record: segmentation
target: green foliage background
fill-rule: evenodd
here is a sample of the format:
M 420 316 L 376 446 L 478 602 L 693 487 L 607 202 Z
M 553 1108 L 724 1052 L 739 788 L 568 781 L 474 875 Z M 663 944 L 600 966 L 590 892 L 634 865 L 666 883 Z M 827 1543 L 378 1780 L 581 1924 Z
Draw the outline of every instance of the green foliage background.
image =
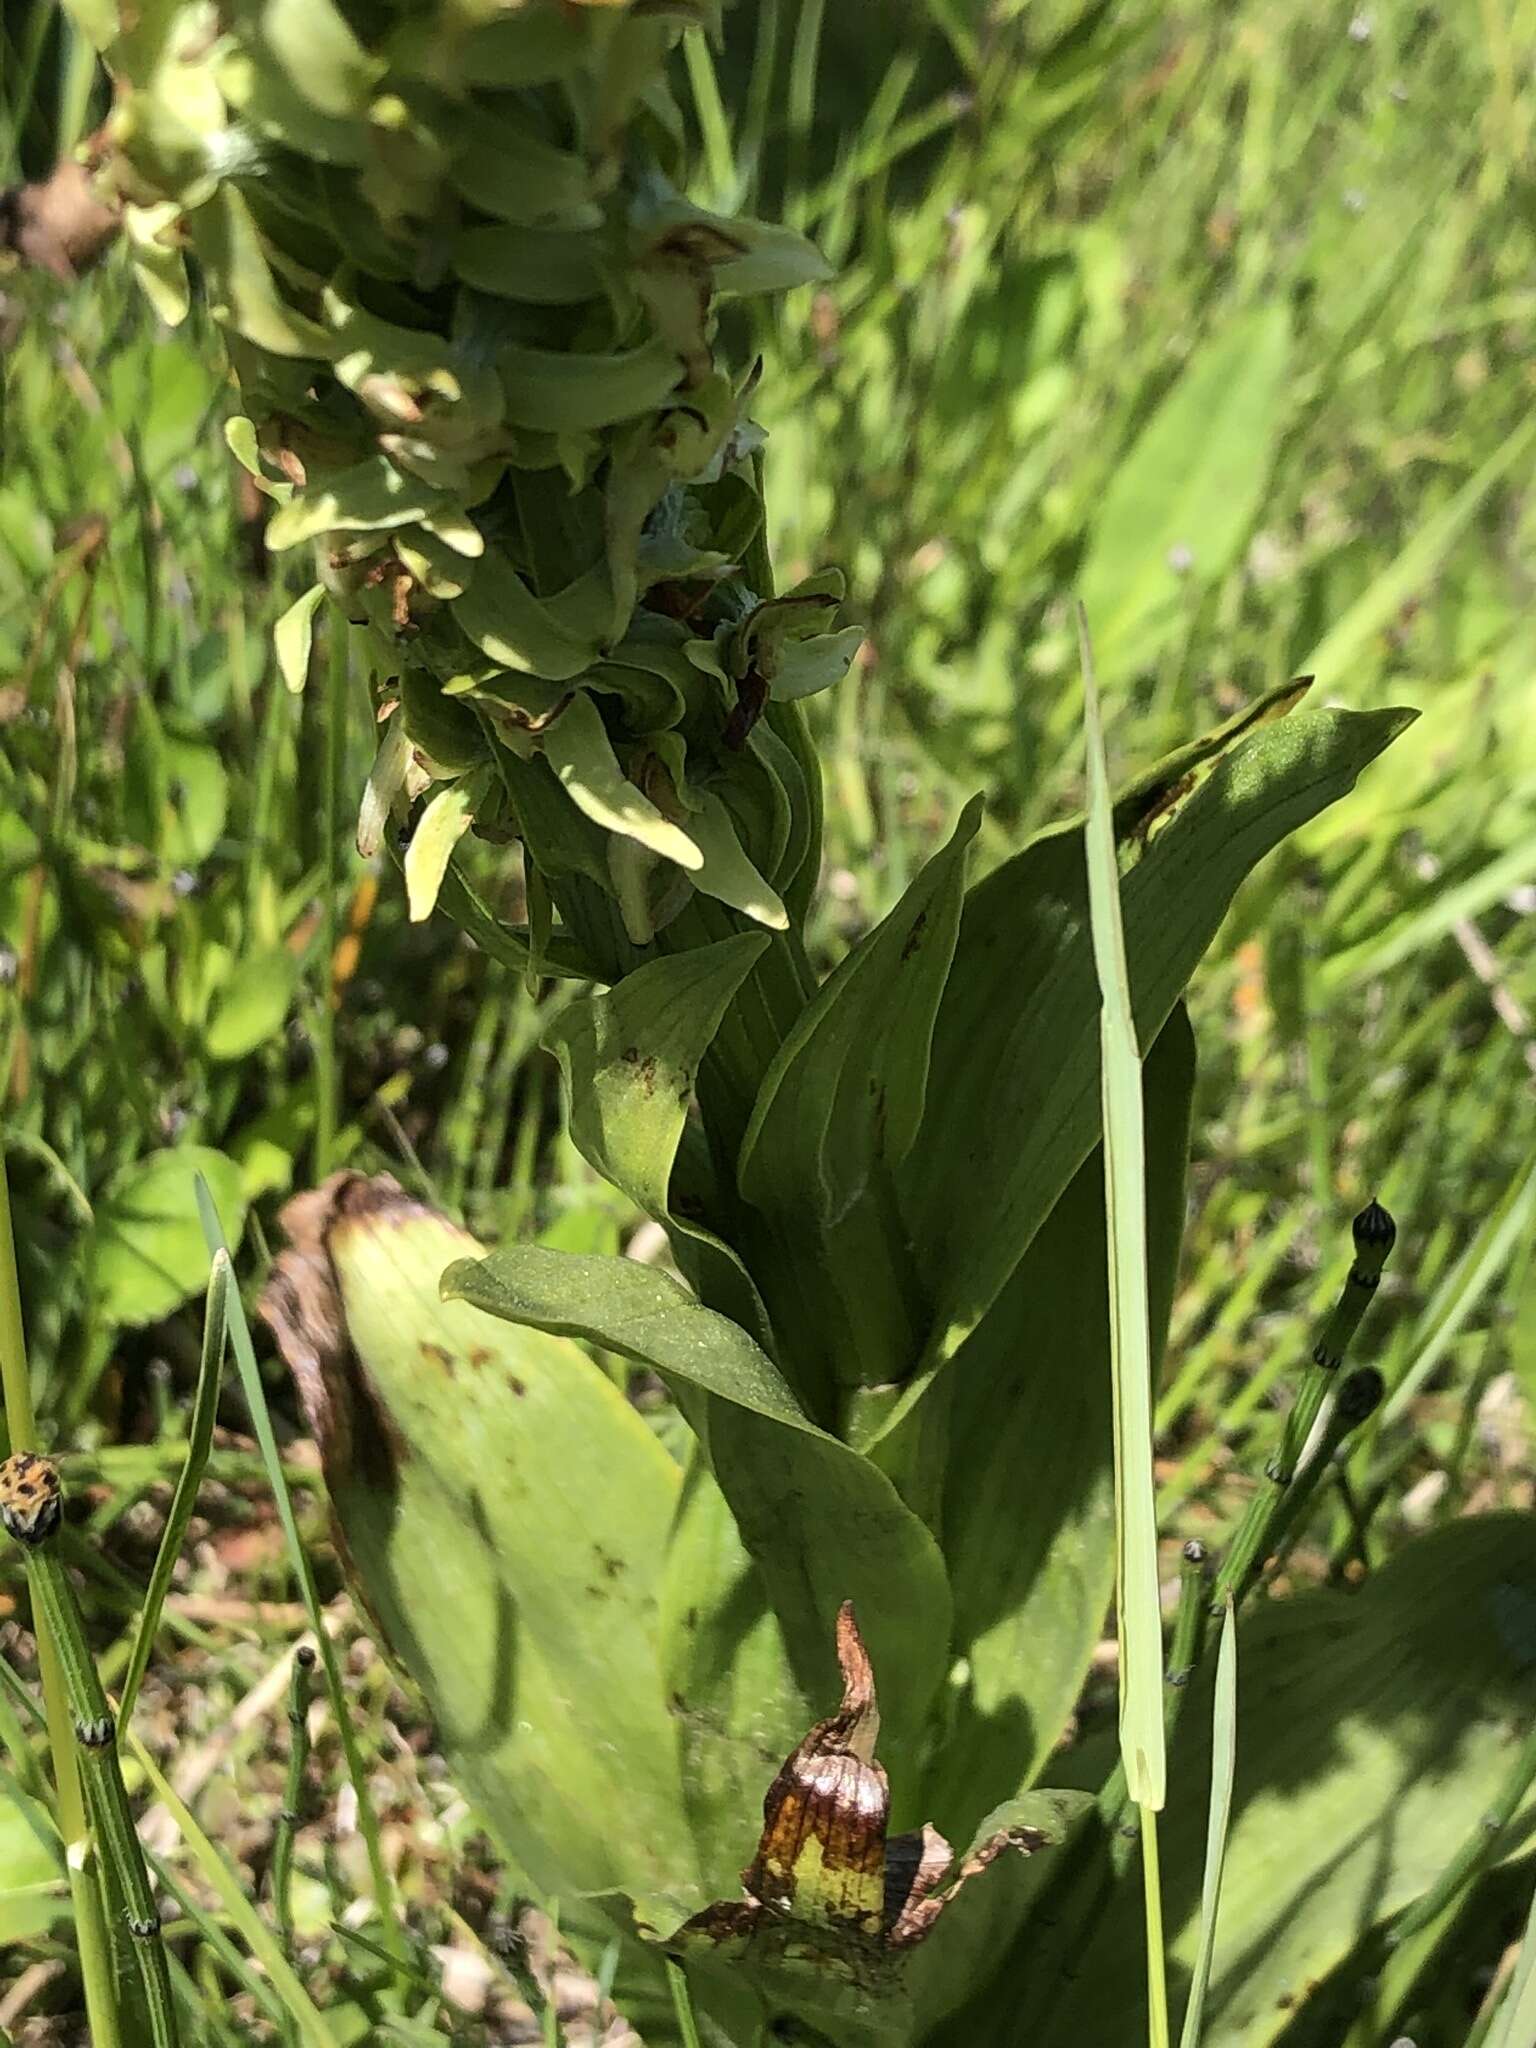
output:
M 1080 800 L 1080 702 L 1068 593 L 1088 602 L 1117 761 L 1140 765 L 1292 674 L 1315 673 L 1318 699 L 1425 714 L 1358 793 L 1289 843 L 1244 890 L 1192 995 L 1199 1060 L 1192 1215 L 1159 1414 L 1169 1529 L 1221 1537 L 1232 1514 L 1223 1476 L 1268 1447 L 1267 1400 L 1343 1271 L 1343 1217 L 1379 1191 L 1403 1228 L 1371 1341 L 1395 1394 L 1351 1465 L 1377 1557 L 1412 1523 L 1529 1499 L 1525 1394 L 1536 1372 L 1529 1103 L 1536 1042 L 1536 759 L 1528 621 L 1533 571 L 1530 150 L 1536 8 L 1258 8 L 909 5 L 880 14 L 785 3 L 732 9 L 719 74 L 733 133 L 698 99 L 704 199 L 790 219 L 819 240 L 837 274 L 767 310 L 732 312 L 739 356 L 763 350 L 767 491 L 781 582 L 836 560 L 870 638 L 849 682 L 811 705 L 827 773 L 829 867 L 817 942 L 827 965 L 894 902 L 979 788 L 983 866 Z M 0 494 L 0 928 L 7 951 L 0 1076 L 40 1405 L 51 1429 L 99 1441 L 105 1469 L 162 1424 L 154 1359 L 191 1371 L 196 1325 L 176 1312 L 205 1270 L 187 1193 L 195 1166 L 260 1247 L 276 1201 L 325 1162 L 387 1167 L 491 1240 L 537 1234 L 566 1249 L 613 1250 L 639 1219 L 555 1134 L 556 1070 L 529 1049 L 568 997 L 476 952 L 444 921 L 408 926 L 398 876 L 359 868 L 349 838 L 369 754 L 360 714 L 328 751 L 323 697 L 362 685 L 316 671 L 302 697 L 278 681 L 269 634 L 304 572 L 265 561 L 219 432 L 228 403 L 218 339 L 202 316 L 169 348 L 117 259 L 71 290 L 24 272 L 4 278 L 4 474 Z M 39 128 L 74 141 L 92 105 L 75 47 L 42 7 L 7 12 L 0 90 L 12 169 L 43 167 Z M 510 917 L 519 886 L 504 857 L 476 846 L 477 879 Z

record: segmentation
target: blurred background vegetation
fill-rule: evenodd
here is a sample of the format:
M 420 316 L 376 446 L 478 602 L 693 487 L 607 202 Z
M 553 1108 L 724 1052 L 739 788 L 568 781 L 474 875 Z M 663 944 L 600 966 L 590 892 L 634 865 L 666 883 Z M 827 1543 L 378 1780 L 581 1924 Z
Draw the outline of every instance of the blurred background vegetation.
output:
M 1424 716 L 1356 794 L 1273 858 L 1244 893 L 1193 992 L 1201 1070 L 1187 1255 L 1158 1419 L 1167 1531 L 1221 1538 L 1273 1428 L 1272 1401 L 1344 1271 L 1349 1214 L 1378 1192 L 1403 1233 L 1370 1336 L 1393 1393 L 1359 1449 L 1311 1572 L 1358 1572 L 1410 1525 L 1531 1496 L 1529 1399 L 1535 1393 L 1536 697 L 1533 693 L 1536 4 L 1362 6 L 894 0 L 876 10 L 737 0 L 722 52 L 680 55 L 677 90 L 699 133 L 699 194 L 804 226 L 835 264 L 835 279 L 739 323 L 738 360 L 762 353 L 770 512 L 781 579 L 840 562 L 868 642 L 845 686 L 811 704 L 825 767 L 829 833 L 818 943 L 828 964 L 891 903 L 972 790 L 986 791 L 989 863 L 1080 798 L 1080 691 L 1068 602 L 1081 593 L 1094 628 L 1116 762 L 1127 775 L 1291 674 L 1350 706 L 1412 703 Z M 207 1173 L 254 1285 L 281 1198 L 332 1165 L 386 1168 L 491 1238 L 543 1232 L 562 1245 L 614 1249 L 639 1222 L 558 1137 L 555 1073 L 534 1042 L 564 994 L 478 952 L 444 919 L 410 927 L 394 867 L 360 864 L 350 842 L 370 751 L 362 680 L 317 662 L 302 693 L 283 687 L 269 633 L 306 572 L 264 557 L 260 519 L 221 435 L 229 398 L 218 334 L 199 308 L 173 341 L 138 294 L 120 249 L 70 278 L 35 257 L 0 272 L 0 1108 L 44 1432 L 107 1483 L 93 1511 L 104 1599 L 132 1568 L 195 1366 L 204 1250 L 187 1194 L 192 1165 Z M 44 180 L 105 111 L 89 53 L 49 0 L 7 1 L 0 33 L 0 185 Z M 246 1418 L 233 1392 L 225 1406 L 223 1522 L 241 1531 L 242 1626 L 187 1653 L 211 1725 L 281 1637 L 255 1604 L 292 1597 L 258 1499 L 239 1490 Z M 516 862 L 467 840 L 478 885 L 510 910 Z

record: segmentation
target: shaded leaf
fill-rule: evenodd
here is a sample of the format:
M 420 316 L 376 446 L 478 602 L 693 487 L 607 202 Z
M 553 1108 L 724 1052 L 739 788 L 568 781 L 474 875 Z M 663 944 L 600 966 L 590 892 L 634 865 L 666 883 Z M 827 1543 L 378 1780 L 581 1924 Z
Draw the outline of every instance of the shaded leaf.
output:
M 1101 1635 L 1114 1584 L 1109 1338 L 1102 1149 L 1096 1146 L 1072 1180 L 993 1306 L 930 1396 L 941 1401 L 946 1446 L 942 1541 L 955 1590 L 957 1647 L 967 1660 L 968 1678 L 955 1703 L 950 1739 L 937 1754 L 927 1800 L 942 1825 L 954 1832 L 976 1826 L 981 1810 L 1038 1776 L 1068 1722 Z M 1142 1069 L 1147 1143 L 1148 1272 L 1154 1361 L 1160 1355 L 1170 1312 L 1184 1222 L 1184 1187 L 1195 1064 L 1192 1035 L 1181 1004 L 1162 1030 Z
M 908 1156 L 921 1122 L 929 1077 L 930 1041 L 955 941 L 964 884 L 966 851 L 981 821 L 980 798 L 967 805 L 946 848 L 929 861 L 893 911 L 849 954 L 797 1019 L 763 1081 L 741 1149 L 737 1178 L 746 1197 L 766 1210 L 811 1211 L 824 1223 L 835 1223 L 861 1197 L 877 1164 L 893 1170 Z
M 214 1001 L 203 1043 L 211 1060 L 226 1061 L 243 1058 L 280 1034 L 299 982 L 302 960 L 286 947 L 273 947 L 252 955 L 240 962 Z

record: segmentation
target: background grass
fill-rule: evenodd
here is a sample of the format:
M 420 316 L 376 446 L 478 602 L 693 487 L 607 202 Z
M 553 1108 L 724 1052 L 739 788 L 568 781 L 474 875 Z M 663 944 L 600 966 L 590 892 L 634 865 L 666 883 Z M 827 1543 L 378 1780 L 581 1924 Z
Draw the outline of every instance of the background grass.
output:
M 1531 1109 L 1536 1060 L 1536 741 L 1529 623 L 1536 545 L 1531 459 L 1536 4 L 1499 0 L 1447 9 L 1030 4 L 908 0 L 876 37 L 812 0 L 731 9 L 713 119 L 708 52 L 692 52 L 709 190 L 806 225 L 838 268 L 736 336 L 767 359 L 761 401 L 780 576 L 840 562 L 869 642 L 846 686 L 813 706 L 828 784 L 828 863 L 817 940 L 828 963 L 891 904 L 973 789 L 987 792 L 986 859 L 1081 802 L 1081 704 L 1069 597 L 1089 601 L 1114 762 L 1136 768 L 1291 673 L 1351 706 L 1412 703 L 1425 715 L 1357 794 L 1276 856 L 1245 891 L 1193 992 L 1201 1071 L 1187 1256 L 1159 1413 L 1159 1503 L 1168 1533 L 1221 1539 L 1348 1257 L 1348 1215 L 1379 1192 L 1402 1231 L 1367 1344 L 1395 1392 L 1297 1566 L 1350 1572 L 1437 1516 L 1531 1499 L 1528 1401 L 1536 1386 Z M 193 1146 L 256 1276 L 279 1199 L 328 1163 L 388 1168 L 482 1232 L 608 1249 L 638 1222 L 556 1136 L 554 1072 L 531 1048 L 561 991 L 528 989 L 440 920 L 410 928 L 393 868 L 365 869 L 349 843 L 369 750 L 360 684 L 323 666 L 296 697 L 277 679 L 268 634 L 299 570 L 269 565 L 220 431 L 227 400 L 217 339 L 200 316 L 169 346 L 115 256 L 74 287 L 25 268 L 3 277 L 4 475 L 0 487 L 0 1095 L 42 1427 L 95 1479 L 91 1559 L 105 1644 L 145 1573 L 197 1366 L 202 1238 L 178 1204 Z M 161 1669 L 147 1697 L 165 1741 L 198 1752 L 288 1650 L 299 1615 L 238 1397 L 229 1395 Z M 50 5 L 7 8 L 0 51 L 0 166 L 35 177 L 99 115 L 88 58 Z M 389 1848 L 444 1939 L 491 1926 L 507 1899 L 454 1891 L 475 1860 L 451 1794 L 400 1755 L 380 1765 Z M 222 1754 L 255 1817 L 236 1849 L 259 1874 L 281 1790 L 281 1692 Z M 365 1884 L 362 1862 L 316 1839 L 300 1852 L 300 1929 L 367 1984 L 328 1916 Z M 390 1682 L 354 1641 L 348 1668 L 377 1749 Z M 237 1831 L 222 1765 L 196 1788 L 204 1827 Z M 510 913 L 517 886 L 491 848 L 476 851 L 480 883 Z M 327 690 L 356 697 L 338 759 L 324 744 Z M 270 1398 L 296 1472 L 308 1465 L 277 1375 Z M 49 1956 L 43 1911 L 15 1967 Z

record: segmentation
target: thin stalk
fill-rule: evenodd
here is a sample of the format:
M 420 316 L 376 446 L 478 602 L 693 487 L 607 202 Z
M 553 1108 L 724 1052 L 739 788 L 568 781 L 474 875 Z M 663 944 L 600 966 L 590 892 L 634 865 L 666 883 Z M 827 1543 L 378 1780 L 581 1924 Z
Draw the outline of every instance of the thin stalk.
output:
M 162 1535 L 121 1691 L 120 1716 L 125 1724 L 130 1718 L 158 1630 L 165 1601 L 211 1449 L 227 1330 L 227 1300 L 231 1271 L 229 1257 L 221 1251 L 214 1256 L 206 1297 L 201 1359 L 187 1447 Z
M 62 1519 L 62 1494 L 55 1466 L 34 1454 L 20 1452 L 0 1468 L 0 1522 L 23 1547 L 35 1616 L 44 1618 L 56 1649 L 78 1744 L 78 1765 L 100 1848 L 125 1907 L 135 1963 L 146 2005 L 154 2048 L 178 2048 L 179 2037 L 159 1917 L 118 1762 L 115 1720 L 89 1647 L 74 1589 L 53 1541 Z
M 46 1615 L 34 1617 L 39 1665 L 56 1792 L 58 1826 L 64 1850 L 89 2034 L 94 2048 L 120 2048 L 121 2034 L 106 1916 L 97 1877 L 62 1668 Z M 37 1439 L 25 1342 L 6 1164 L 0 1148 L 0 1381 L 9 1451 L 30 1452 Z
M 1259 1579 L 1265 1557 L 1287 1553 L 1323 1476 L 1333 1470 L 1348 1492 L 1346 1476 L 1333 1463 L 1347 1439 L 1375 1413 L 1384 1395 L 1384 1378 L 1375 1367 L 1363 1367 L 1348 1375 L 1328 1416 L 1320 1444 L 1280 1500 L 1266 1531 L 1261 1555 L 1255 1557 L 1247 1576 L 1235 1587 L 1235 1597 L 1242 1599 Z M 1363 1528 L 1356 1510 L 1353 1517 L 1363 1543 Z

